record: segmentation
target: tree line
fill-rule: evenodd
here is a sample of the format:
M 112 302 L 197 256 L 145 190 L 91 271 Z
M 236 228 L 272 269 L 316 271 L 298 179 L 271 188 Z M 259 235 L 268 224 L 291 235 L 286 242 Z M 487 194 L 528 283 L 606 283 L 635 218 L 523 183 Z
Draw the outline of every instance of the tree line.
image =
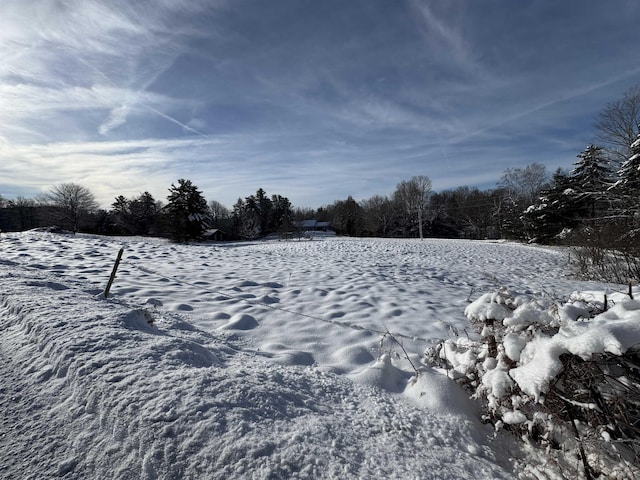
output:
M 201 239 L 206 232 L 212 230 L 224 231 L 225 237 L 231 239 L 250 239 L 262 237 L 271 233 L 290 229 L 293 224 L 293 215 L 291 203 L 287 198 L 280 195 L 268 196 L 261 187 L 255 194 L 239 199 L 232 212 L 216 200 L 208 203 L 200 189 L 188 179 L 180 179 L 171 185 L 165 202 L 156 199 L 147 191 L 136 197 L 127 198 L 122 195 L 116 197 L 108 210 L 100 208 L 92 192 L 84 186 L 73 183 L 66 183 L 54 186 L 49 192 L 34 199 L 19 197 L 14 200 L 6 200 L 0 197 L 0 231 L 20 231 L 34 228 L 55 226 L 61 230 L 109 235 L 133 235 L 166 237 L 178 242 L 183 242 Z
M 550 175 L 542 164 L 534 163 L 522 168 L 511 168 L 504 171 L 495 188 L 481 190 L 475 187 L 463 186 L 434 193 L 428 176 L 416 176 L 398 183 L 393 192 L 358 201 L 351 196 L 316 209 L 294 208 L 288 198 L 278 194 L 270 196 L 261 188 L 251 195 L 239 198 L 231 209 L 214 200 L 208 203 L 200 190 L 190 180 L 182 179 L 171 185 L 165 202 L 156 199 L 147 191 L 134 198 L 117 196 L 108 210 L 100 209 L 91 192 L 83 186 L 72 183 L 57 185 L 50 192 L 35 199 L 18 198 L 13 200 L 0 199 L 0 229 L 5 231 L 26 229 L 55 224 L 67 230 L 102 234 L 166 236 L 180 242 L 198 239 L 208 230 L 219 229 L 229 239 L 254 239 L 274 233 L 286 234 L 296 230 L 302 219 L 313 219 L 329 223 L 336 234 L 356 236 L 399 237 L 436 237 L 482 239 L 513 239 L 546 243 L 567 242 L 580 245 L 605 241 L 612 246 L 629 248 L 637 243 L 636 235 L 640 228 L 640 142 L 639 138 L 640 108 L 640 87 L 633 87 L 619 100 L 607 105 L 600 113 L 595 124 L 595 142 L 579 153 L 573 169 L 568 171 L 559 169 Z

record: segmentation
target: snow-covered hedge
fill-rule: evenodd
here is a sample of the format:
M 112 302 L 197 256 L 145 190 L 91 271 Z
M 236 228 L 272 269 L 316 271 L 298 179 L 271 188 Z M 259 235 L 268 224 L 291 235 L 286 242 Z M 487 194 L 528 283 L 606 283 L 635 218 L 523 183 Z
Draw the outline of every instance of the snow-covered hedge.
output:
M 479 334 L 474 338 L 467 336 L 450 339 L 427 351 L 428 360 L 433 364 L 446 368 L 448 375 L 473 392 L 474 397 L 484 402 L 484 421 L 493 423 L 497 431 L 505 429 L 520 435 L 527 441 L 547 448 L 548 452 L 571 452 L 578 453 L 586 478 L 593 478 L 601 473 L 610 478 L 637 478 L 640 473 L 640 323 L 640 300 L 622 299 L 608 310 L 604 295 L 597 301 L 594 295 L 574 295 L 565 302 L 525 295 L 514 295 L 505 289 L 485 294 L 466 307 L 465 314 Z

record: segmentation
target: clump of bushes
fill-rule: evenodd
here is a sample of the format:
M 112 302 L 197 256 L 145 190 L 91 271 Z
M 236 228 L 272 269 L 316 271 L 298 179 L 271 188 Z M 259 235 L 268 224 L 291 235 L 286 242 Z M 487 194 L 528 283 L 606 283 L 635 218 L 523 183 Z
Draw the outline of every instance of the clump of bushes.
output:
M 549 457 L 561 462 L 569 456 L 578 456 L 582 474 L 588 479 L 604 475 L 608 478 L 640 478 L 640 302 L 619 295 L 615 305 L 602 294 L 575 294 L 566 300 L 520 295 L 502 289 L 482 296 L 467 306 L 465 313 L 475 330 L 475 335 L 458 336 L 440 343 L 426 352 L 427 362 L 446 371 L 449 377 L 470 391 L 471 395 L 483 403 L 483 421 L 493 424 L 496 432 L 506 431 L 518 436 L 526 442 L 546 451 Z

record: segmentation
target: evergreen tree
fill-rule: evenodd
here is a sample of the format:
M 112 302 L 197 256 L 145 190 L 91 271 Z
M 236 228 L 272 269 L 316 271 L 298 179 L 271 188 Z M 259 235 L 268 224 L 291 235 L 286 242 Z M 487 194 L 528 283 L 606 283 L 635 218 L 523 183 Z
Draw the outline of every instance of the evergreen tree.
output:
M 119 195 L 112 204 L 112 208 L 109 213 L 116 226 L 118 233 L 130 235 L 148 235 L 157 231 L 160 208 L 159 202 L 157 202 L 149 192 L 145 192 L 137 198 L 127 199 L 123 195 Z
M 154 233 L 157 229 L 158 218 L 161 208 L 160 204 L 150 193 L 146 191 L 137 198 L 132 200 L 129 205 L 131 218 L 133 222 L 133 230 L 136 235 L 149 235 Z
M 119 195 L 112 204 L 111 215 L 119 234 L 131 234 L 130 225 L 131 221 L 130 216 L 130 201 L 122 195 Z
M 271 200 L 263 189 L 259 188 L 255 196 L 255 203 L 254 203 L 259 224 L 259 235 L 264 236 L 271 233 L 271 224 L 273 205 Z
M 574 194 L 574 200 L 577 207 L 584 206 L 585 212 L 592 220 L 606 208 L 605 201 L 607 197 L 608 189 L 611 185 L 611 172 L 602 147 L 591 145 L 577 156 L 580 160 L 574 164 L 575 168 L 571 172 L 569 181 Z
M 198 239 L 208 226 L 208 206 L 206 200 L 196 186 L 189 180 L 178 179 L 178 185 L 172 184 L 169 190 L 168 203 L 164 208 L 165 213 L 167 214 L 170 225 L 171 236 L 174 241 L 181 242 Z
M 292 215 L 291 203 L 287 198 L 279 195 L 273 195 L 270 199 L 261 187 L 255 195 L 251 195 L 242 200 L 240 198 L 234 207 L 232 216 L 238 235 L 244 238 L 258 238 L 283 229 L 287 230 L 290 228 Z
M 245 238 L 251 239 L 258 238 L 263 234 L 262 222 L 260 204 L 254 195 L 250 195 L 244 200 L 241 212 L 241 220 L 242 228 L 241 235 Z
M 271 231 L 278 231 L 282 233 L 285 233 L 291 230 L 293 213 L 291 204 L 288 198 L 283 196 L 274 194 L 271 198 L 271 206 L 272 204 L 270 226 Z
M 544 243 L 554 240 L 563 230 L 577 228 L 584 217 L 584 210 L 576 202 L 576 194 L 572 186 L 571 176 L 559 168 L 553 175 L 551 185 L 547 188 L 542 190 L 539 198 L 534 205 L 530 206 L 525 212 L 522 217 L 528 231 L 529 237 L 539 242 Z
M 362 209 L 358 203 L 350 195 L 345 201 L 337 201 L 329 208 L 332 212 L 332 218 L 330 222 L 335 229 L 336 233 L 351 236 L 358 236 L 362 234 L 364 219 Z
M 631 151 L 631 155 L 622 165 L 618 173 L 619 177 L 615 190 L 622 203 L 623 207 L 628 214 L 637 215 L 640 211 L 640 132 L 636 139 L 630 146 Z
M 258 238 L 259 234 L 259 220 L 256 211 L 256 206 L 255 197 L 252 195 L 245 199 L 239 198 L 233 207 L 232 216 L 233 236 L 234 236 L 244 239 L 251 239 Z

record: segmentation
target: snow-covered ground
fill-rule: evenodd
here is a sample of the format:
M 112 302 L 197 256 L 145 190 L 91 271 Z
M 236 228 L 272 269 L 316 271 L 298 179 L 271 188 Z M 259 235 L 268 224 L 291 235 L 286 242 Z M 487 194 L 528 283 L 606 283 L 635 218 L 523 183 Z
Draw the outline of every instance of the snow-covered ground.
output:
M 491 428 L 480 423 L 477 408 L 452 381 L 422 364 L 422 353 L 435 342 L 469 327 L 464 309 L 482 294 L 504 286 L 517 293 L 565 296 L 576 290 L 604 290 L 607 285 L 575 281 L 567 276 L 566 253 L 551 249 L 505 243 L 440 240 L 410 240 L 318 238 L 311 241 L 257 242 L 176 246 L 159 240 L 96 237 L 27 232 L 0 236 L 0 477 L 9 479 L 74 478 L 162 479 L 197 478 L 433 478 L 443 479 L 514 478 L 518 448 L 503 438 L 490 440 Z M 102 295 L 119 248 L 125 249 L 109 298 Z

